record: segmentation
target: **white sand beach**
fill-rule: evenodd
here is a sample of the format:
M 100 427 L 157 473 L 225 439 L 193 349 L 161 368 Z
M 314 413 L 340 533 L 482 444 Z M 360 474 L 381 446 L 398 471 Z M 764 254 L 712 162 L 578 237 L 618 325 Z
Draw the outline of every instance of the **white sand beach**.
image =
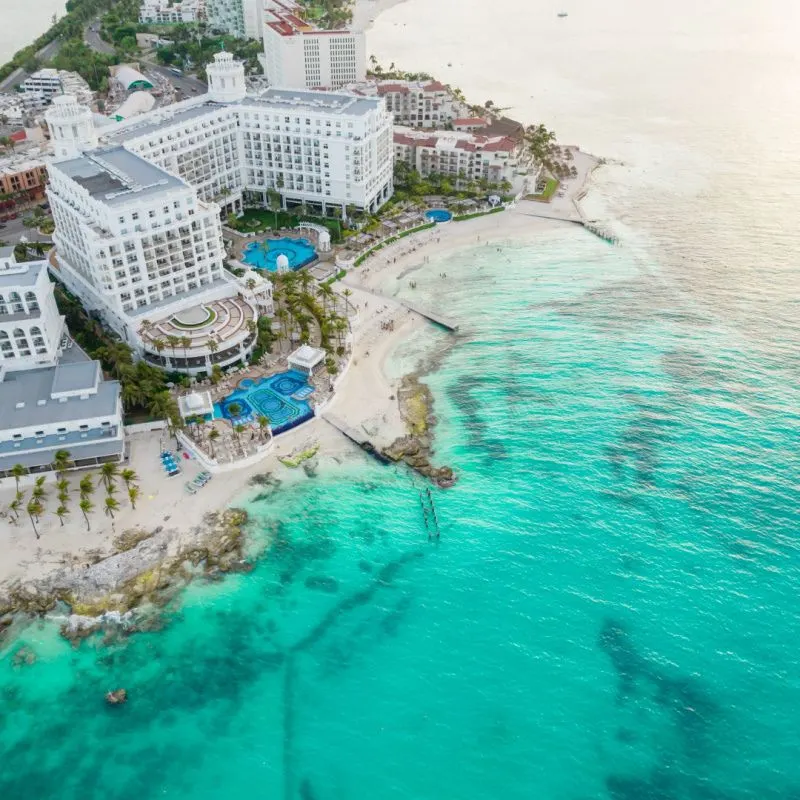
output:
M 30 582 L 69 564 L 80 570 L 90 557 L 94 560 L 114 552 L 113 541 L 121 532 L 134 528 L 152 531 L 157 528 L 174 531 L 171 550 L 192 539 L 208 512 L 221 509 L 246 496 L 251 476 L 264 472 L 288 473 L 277 459 L 319 444 L 318 461 L 322 468 L 333 468 L 345 458 L 365 458 L 364 454 L 323 418 L 328 411 L 351 428 L 364 432 L 376 446 L 384 447 L 406 433 L 396 397 L 399 381 L 386 376 L 386 361 L 401 342 L 415 330 L 430 323 L 384 293 L 397 276 L 441 255 L 495 240 L 524 239 L 551 225 L 568 224 L 546 218 L 579 220 L 574 200 L 580 196 L 597 160 L 577 151 L 574 160 L 579 176 L 564 184 L 563 196 L 554 197 L 550 204 L 522 201 L 513 209 L 467 221 L 444 224 L 398 241 L 350 272 L 335 289 L 350 288 L 357 315 L 352 319 L 353 345 L 352 358 L 337 382 L 336 390 L 321 415 L 275 439 L 259 464 L 218 474 L 194 496 L 183 488 L 203 467 L 195 460 L 181 459 L 182 475 L 169 479 L 161 467 L 158 455 L 164 444 L 174 450 L 164 431 L 130 435 L 130 462 L 125 465 L 135 470 L 140 493 L 135 510 L 131 507 L 124 487 L 118 479 L 120 508 L 113 520 L 103 512 L 104 489 L 99 486 L 94 495 L 95 509 L 89 516 L 89 530 L 78 506 L 78 482 L 86 471 L 67 474 L 72 486 L 69 515 L 62 525 L 55 513 L 55 475 L 47 478 L 46 512 L 38 523 L 39 539 L 35 537 L 32 525 L 23 509 L 16 524 L 6 510 L 14 495 L 14 479 L 0 480 L 0 528 L 5 542 L 0 560 L 0 587 L 17 581 Z M 403 0 L 357 0 L 353 25 L 366 29 L 377 14 Z
M 262 460 L 255 465 L 217 475 L 195 495 L 187 494 L 183 485 L 203 469 L 196 460 L 181 459 L 182 475 L 169 479 L 160 466 L 159 455 L 166 432 L 137 433 L 130 436 L 130 467 L 137 472 L 141 493 L 134 511 L 121 485 L 118 495 L 122 507 L 113 520 L 102 512 L 104 492 L 101 486 L 95 493 L 96 508 L 90 515 L 89 531 L 78 507 L 77 484 L 85 471 L 68 474 L 74 488 L 70 514 L 62 527 L 55 513 L 55 476 L 47 476 L 50 497 L 38 526 L 41 538 L 36 540 L 30 520 L 23 514 L 15 525 L 6 514 L 0 521 L 6 542 L 0 562 L 0 585 L 15 581 L 32 581 L 68 564 L 81 565 L 89 552 L 112 554 L 114 537 L 133 527 L 150 531 L 158 527 L 175 530 L 174 548 L 189 540 L 207 512 L 224 508 L 246 493 L 249 479 L 257 473 L 289 471 L 277 459 L 319 444 L 320 465 L 333 467 L 344 459 L 366 457 L 323 418 L 318 417 L 276 438 Z M 398 381 L 387 376 L 386 361 L 399 344 L 417 328 L 431 324 L 381 292 L 397 276 L 443 254 L 489 242 L 527 239 L 548 227 L 566 223 L 529 215 L 567 215 L 571 200 L 561 197 L 559 206 L 524 201 L 508 211 L 458 223 L 444 224 L 398 241 L 346 276 L 339 288 L 351 288 L 350 302 L 359 312 L 353 320 L 354 353 L 322 415 L 329 411 L 351 428 L 365 432 L 377 446 L 386 446 L 406 432 L 396 397 Z M 0 509 L 6 509 L 15 492 L 12 478 L 0 482 Z M 577 178 L 570 189 L 573 196 L 581 190 L 582 182 Z M 393 331 L 382 324 L 394 320 Z M 588 175 L 589 160 L 581 177 Z

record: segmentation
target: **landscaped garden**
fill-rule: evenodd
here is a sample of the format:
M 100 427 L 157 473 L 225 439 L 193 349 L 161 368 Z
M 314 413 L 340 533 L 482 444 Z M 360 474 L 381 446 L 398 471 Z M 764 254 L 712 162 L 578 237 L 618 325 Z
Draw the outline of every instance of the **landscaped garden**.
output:
M 340 220 L 331 218 L 319 217 L 283 211 L 276 211 L 267 209 L 254 208 L 245 210 L 242 216 L 229 215 L 226 221 L 227 226 L 242 233 L 265 232 L 271 230 L 277 231 L 296 228 L 300 222 L 309 222 L 325 226 L 331 232 L 331 242 L 339 242 L 342 238 L 342 225 Z

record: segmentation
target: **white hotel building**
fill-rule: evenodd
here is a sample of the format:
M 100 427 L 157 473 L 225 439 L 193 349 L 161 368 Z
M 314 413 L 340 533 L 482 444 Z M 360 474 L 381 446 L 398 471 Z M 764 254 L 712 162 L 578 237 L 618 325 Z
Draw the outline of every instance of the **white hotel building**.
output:
M 149 24 L 164 24 L 191 23 L 204 20 L 206 15 L 205 0 L 144 0 L 140 7 L 139 16 L 140 23 Z
M 292 3 L 279 0 L 267 0 L 264 15 L 263 33 L 264 53 L 264 71 L 269 83 L 275 86 L 294 86 L 311 89 L 316 88 L 338 89 L 348 84 L 366 80 L 366 54 L 364 33 L 347 30 L 322 30 L 302 18 L 300 9 Z
M 104 381 L 99 363 L 91 360 L 69 339 L 62 316 L 58 313 L 45 261 L 17 263 L 11 247 L 0 249 L 0 478 L 8 477 L 14 465 L 19 464 L 33 473 L 51 470 L 56 451 L 68 450 L 74 466 L 88 466 L 123 459 L 124 445 L 119 383 L 115 381 Z
M 105 129 L 99 138 L 92 125 L 91 115 L 67 96 L 57 97 L 47 117 L 57 157 L 49 166 L 50 182 L 48 193 L 56 225 L 54 271 L 89 310 L 95 311 L 132 346 L 152 362 L 190 373 L 209 372 L 214 363 L 225 366 L 247 358 L 256 343 L 251 321 L 272 310 L 271 283 L 253 272 L 238 280 L 225 270 L 221 214 L 241 209 L 246 193 L 251 201 L 266 201 L 270 189 L 280 193 L 284 205 L 305 203 L 322 211 L 344 211 L 347 206 L 375 210 L 392 196 L 392 120 L 379 99 L 340 94 L 271 89 L 256 95 L 246 95 L 243 66 L 223 51 L 208 69 L 209 93 Z M 165 350 L 155 345 L 169 336 L 189 341 Z

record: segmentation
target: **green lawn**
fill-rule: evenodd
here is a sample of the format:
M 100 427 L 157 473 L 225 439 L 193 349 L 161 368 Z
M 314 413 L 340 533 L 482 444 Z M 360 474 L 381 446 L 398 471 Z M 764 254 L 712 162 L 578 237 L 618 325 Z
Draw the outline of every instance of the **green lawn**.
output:
M 279 230 L 285 228 L 294 228 L 302 220 L 324 225 L 330 230 L 332 241 L 337 242 L 342 239 L 341 223 L 338 219 L 311 217 L 303 217 L 283 211 L 277 212 L 277 227 L 276 225 L 276 213 L 265 209 L 248 209 L 237 221 L 236 229 L 242 232 L 252 232 L 260 230 Z
M 560 183 L 557 179 L 551 178 L 547 181 L 544 191 L 540 194 L 528 194 L 525 199 L 540 202 L 549 202 L 559 187 Z

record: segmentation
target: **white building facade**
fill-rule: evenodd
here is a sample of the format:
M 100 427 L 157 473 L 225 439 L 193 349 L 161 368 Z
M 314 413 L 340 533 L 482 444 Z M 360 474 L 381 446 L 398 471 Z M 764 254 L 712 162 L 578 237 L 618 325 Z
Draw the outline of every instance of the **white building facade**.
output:
M 32 73 L 21 85 L 23 91 L 27 93 L 38 93 L 48 99 L 62 92 L 62 85 L 58 70 L 50 68 L 45 68 Z
M 8 477 L 17 463 L 32 473 L 52 470 L 55 453 L 66 449 L 74 466 L 86 466 L 122 459 L 125 452 L 119 383 L 104 381 L 99 363 L 91 360 L 70 340 L 56 305 L 45 261 L 17 263 L 11 247 L 0 251 L 0 478 Z
M 146 24 L 169 24 L 198 22 L 205 19 L 206 15 L 205 0 L 144 0 L 140 7 L 139 16 L 139 22 Z
M 223 51 L 208 69 L 209 91 L 205 97 L 191 99 L 136 118 L 102 137 L 106 142 L 123 144 L 125 148 L 191 184 L 202 200 L 219 204 L 227 212 L 241 210 L 245 195 L 265 203 L 268 191 L 278 191 L 285 206 L 304 203 L 322 212 L 352 207 L 374 211 L 389 199 L 393 191 L 392 123 L 380 98 L 359 97 L 351 94 L 272 89 L 248 94 L 245 87 L 243 68 Z
M 264 0 L 207 0 L 206 14 L 209 25 L 215 30 L 222 31 L 239 38 L 260 39 L 264 17 Z
M 350 91 L 367 96 L 377 96 L 383 98 L 387 109 L 393 116 L 395 124 L 417 128 L 439 129 L 446 127 L 467 114 L 468 108 L 464 102 L 458 99 L 448 86 L 436 81 L 381 80 L 351 84 L 346 87 Z
M 466 132 L 448 131 L 425 132 L 397 126 L 393 138 L 395 160 L 405 162 L 415 169 L 424 177 L 432 173 L 444 174 L 454 180 L 485 180 L 497 186 L 507 180 L 510 184 L 524 166 L 521 162 L 524 152 L 521 144 L 510 137 L 500 136 L 489 137 Z
M 322 30 L 303 19 L 298 8 L 292 4 L 273 0 L 268 0 L 264 15 L 263 33 L 265 74 L 271 86 L 338 89 L 350 83 L 364 81 L 366 74 L 366 57 L 364 32 L 345 30 Z
M 191 137 L 184 128 L 149 126 L 160 134 L 151 148 L 146 137 L 135 145 L 128 133 L 121 133 L 125 146 L 108 141 L 99 144 L 91 123 L 85 128 L 71 98 L 58 98 L 63 101 L 47 115 L 55 150 L 60 157 L 50 164 L 48 194 L 56 227 L 53 239 L 57 250 L 52 262 L 54 272 L 89 311 L 95 312 L 143 357 L 161 366 L 192 373 L 209 372 L 214 365 L 226 366 L 246 359 L 255 347 L 257 317 L 272 313 L 272 284 L 264 278 L 243 283 L 224 269 L 225 254 L 219 204 L 202 198 L 200 189 L 210 194 L 220 189 L 207 176 L 202 163 L 209 151 L 221 159 L 215 170 L 230 162 L 230 184 L 237 187 L 241 176 L 237 143 L 228 136 L 236 120 L 216 113 L 227 106 L 203 107 L 201 118 L 208 126 L 196 136 L 208 149 L 187 160 L 182 148 Z M 225 97 L 230 88 L 222 73 L 210 85 Z M 194 179 L 197 187 L 178 176 L 182 172 Z M 217 122 L 228 127 L 208 133 Z M 181 356 L 176 353 L 175 340 L 181 340 Z M 172 343 L 172 355 L 163 353 L 167 343 Z M 64 123 L 75 118 L 75 126 Z
M 47 265 L 45 261 L 16 263 L 12 246 L 0 249 L 0 375 L 7 371 L 27 370 L 55 364 L 61 352 L 61 341 L 64 334 L 64 319 L 58 312 L 53 293 L 53 288 L 47 273 Z

